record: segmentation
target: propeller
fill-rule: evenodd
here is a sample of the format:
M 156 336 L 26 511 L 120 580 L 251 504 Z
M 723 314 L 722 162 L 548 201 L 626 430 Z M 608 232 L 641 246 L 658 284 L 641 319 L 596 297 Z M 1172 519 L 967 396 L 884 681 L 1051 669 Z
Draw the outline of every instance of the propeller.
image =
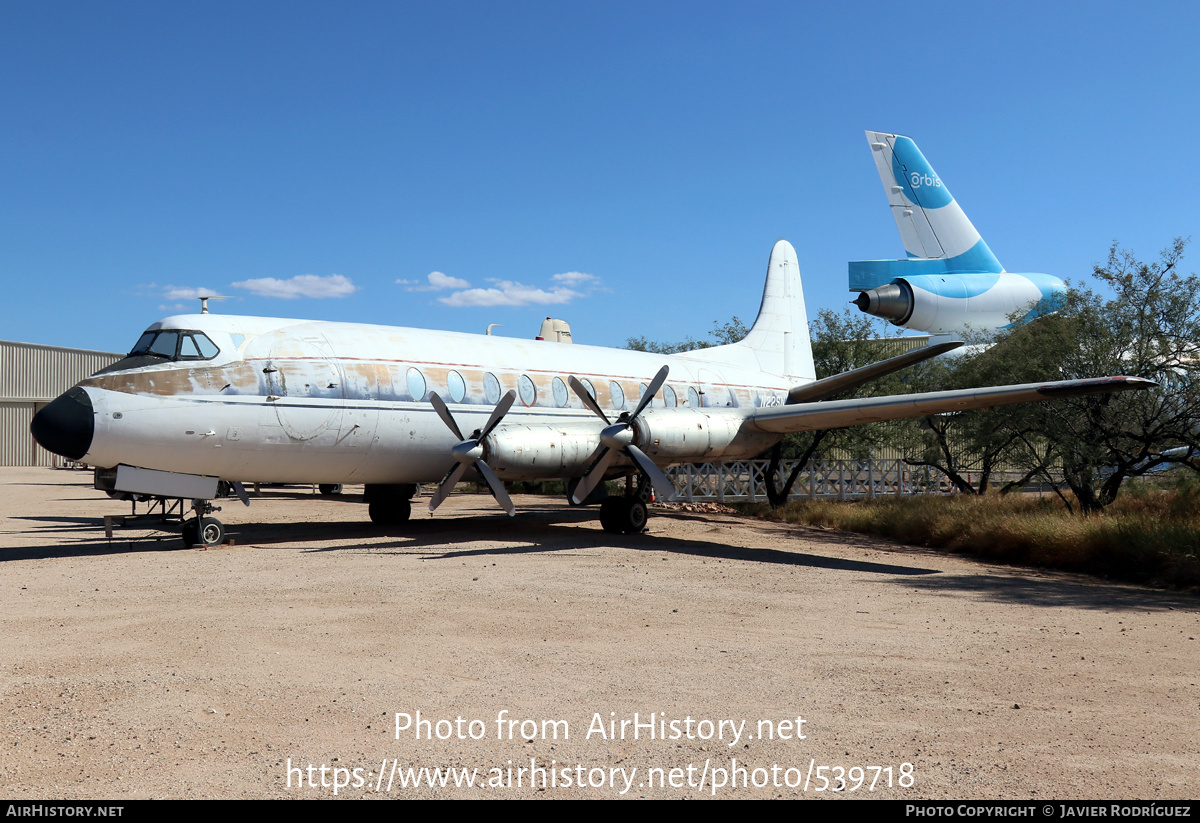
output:
M 576 485 L 572 498 L 577 505 L 587 498 L 602 480 L 608 468 L 622 451 L 630 457 L 642 473 L 648 477 L 661 500 L 674 500 L 675 490 L 670 480 L 654 462 L 632 442 L 635 436 L 633 422 L 651 402 L 665 381 L 669 371 L 669 367 L 664 365 L 651 382 L 632 413 L 624 412 L 614 421 L 609 420 L 596 401 L 578 379 L 571 375 L 568 381 L 572 389 L 586 406 L 606 423 L 606 427 L 601 433 L 600 438 L 603 449 L 597 459 Z
M 461 441 L 451 449 L 451 454 L 457 463 L 441 482 L 430 500 L 429 511 L 433 512 L 449 495 L 469 466 L 473 465 L 485 481 L 499 504 L 511 516 L 515 515 L 515 508 L 501 481 L 483 460 L 484 449 L 483 441 L 498 425 L 514 403 L 516 395 L 515 390 L 510 390 L 500 399 L 483 429 L 476 429 L 469 438 L 464 438 L 455 420 L 444 402 L 436 392 L 431 392 L 429 398 L 440 418 Z

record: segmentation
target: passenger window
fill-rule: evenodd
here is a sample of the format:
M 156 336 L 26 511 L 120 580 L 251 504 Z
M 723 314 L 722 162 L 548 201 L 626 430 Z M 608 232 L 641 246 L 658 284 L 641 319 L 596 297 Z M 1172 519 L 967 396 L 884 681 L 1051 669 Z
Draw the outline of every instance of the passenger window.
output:
M 623 409 L 625 404 L 625 400 L 623 391 L 620 385 L 615 381 L 610 381 L 610 392 L 611 408 L 618 410 Z
M 520 398 L 523 404 L 527 406 L 532 406 L 536 403 L 537 395 L 536 388 L 532 380 L 526 375 L 521 375 L 518 384 Z
M 407 373 L 407 385 L 410 397 L 415 401 L 420 401 L 424 399 L 426 391 L 426 383 L 423 375 L 416 367 L 410 367 Z
M 563 380 L 559 377 L 555 377 L 552 386 L 555 402 L 558 407 L 564 407 L 568 405 L 569 400 L 569 396 L 567 387 Z
M 484 380 L 485 395 L 488 403 L 495 404 L 499 402 L 501 394 L 501 387 L 498 379 L 493 373 L 485 373 Z
M 448 388 L 450 396 L 452 402 L 459 403 L 464 401 L 466 390 L 464 378 L 456 371 L 451 370 L 448 374 L 447 379 Z

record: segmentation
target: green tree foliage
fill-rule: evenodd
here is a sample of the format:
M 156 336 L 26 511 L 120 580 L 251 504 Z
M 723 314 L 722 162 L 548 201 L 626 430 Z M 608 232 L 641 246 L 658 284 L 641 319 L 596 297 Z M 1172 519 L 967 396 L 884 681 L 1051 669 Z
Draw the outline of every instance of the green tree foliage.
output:
M 882 322 L 870 316 L 845 309 L 839 313 L 823 308 L 809 325 L 816 377 L 820 379 L 862 367 L 897 354 L 879 342 L 886 336 Z M 811 461 L 829 453 L 846 453 L 865 456 L 888 436 L 887 427 L 877 424 L 840 429 L 812 431 L 786 435 L 769 453 L 771 462 L 767 472 L 767 489 L 769 502 L 774 507 L 785 504 L 801 471 Z M 892 374 L 830 399 L 875 396 L 904 392 L 898 375 Z M 794 468 L 779 486 L 775 482 L 782 459 L 797 460 Z
M 740 342 L 748 333 L 750 329 L 735 315 L 731 320 L 722 325 L 715 321 L 709 335 L 713 340 L 697 340 L 689 336 L 683 342 L 669 343 L 649 340 L 643 336 L 628 338 L 625 348 L 638 351 L 666 354 L 672 354 Z
M 1094 276 L 1111 296 L 1074 284 L 1058 313 L 1010 331 L 1001 338 L 1009 368 L 1033 371 L 1042 379 L 1080 379 L 1122 374 L 1156 380 L 1160 385 L 1154 390 L 1064 399 L 1041 405 L 1035 434 L 1018 438 L 1025 449 L 1024 464 L 1056 488 L 1070 490 L 1083 513 L 1099 511 L 1116 499 L 1123 481 L 1174 463 L 1196 469 L 1200 440 L 1200 277 L 1177 272 L 1187 241 L 1177 238 L 1154 262 L 1144 262 L 1114 243 L 1105 264 L 1094 267 Z M 1014 431 L 1029 427 L 1029 417 L 1037 412 L 1015 408 L 1004 424 Z
M 1049 456 L 1040 435 L 1047 408 L 1044 403 L 928 416 L 920 419 L 897 421 L 890 426 L 894 439 L 903 444 L 906 464 L 939 469 L 962 494 L 985 494 L 990 488 L 999 470 L 1020 466 L 1023 474 L 1000 489 L 1003 493 L 1023 486 L 1045 469 Z M 968 345 L 953 353 L 915 366 L 905 374 L 904 391 L 916 392 L 950 390 L 1036 382 L 1061 378 L 1049 376 L 1040 359 L 1027 357 L 1027 349 L 1037 345 L 1029 328 L 1021 328 L 1000 338 L 993 335 L 969 335 Z

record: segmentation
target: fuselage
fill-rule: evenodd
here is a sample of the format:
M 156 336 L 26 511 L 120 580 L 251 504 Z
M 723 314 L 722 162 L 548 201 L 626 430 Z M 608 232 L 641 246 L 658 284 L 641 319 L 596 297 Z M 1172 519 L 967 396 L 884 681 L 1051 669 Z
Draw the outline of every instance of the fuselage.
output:
M 489 463 L 504 480 L 575 476 L 583 471 L 598 447 L 602 424 L 567 386 L 568 376 L 577 376 L 611 418 L 634 407 L 658 368 L 670 365 L 668 382 L 638 422 L 644 450 L 658 463 L 745 457 L 759 453 L 773 442 L 772 437 L 739 429 L 752 409 L 784 403 L 789 387 L 784 378 L 746 367 L 746 351 L 730 346 L 727 359 L 711 348 L 702 359 L 551 342 L 359 324 L 202 314 L 169 317 L 151 326 L 138 344 L 144 351 L 78 383 L 74 402 L 91 406 L 91 432 L 74 431 L 76 459 L 105 469 L 119 464 L 245 481 L 331 483 L 418 483 L 439 480 L 451 465 L 450 449 L 458 442 L 428 401 L 431 391 L 442 396 L 464 433 L 482 426 L 504 392 L 514 389 L 518 398 L 503 423 L 489 438 Z

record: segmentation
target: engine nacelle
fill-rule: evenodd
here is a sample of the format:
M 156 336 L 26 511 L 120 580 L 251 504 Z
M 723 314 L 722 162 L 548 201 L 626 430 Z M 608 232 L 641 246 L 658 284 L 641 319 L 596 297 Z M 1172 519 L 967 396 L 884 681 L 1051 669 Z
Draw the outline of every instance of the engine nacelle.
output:
M 778 440 L 777 436 L 743 429 L 745 414 L 733 409 L 677 409 L 670 409 L 669 414 L 648 410 L 635 421 L 636 445 L 657 463 L 661 465 L 729 459 L 743 459 L 755 456 L 771 446 Z
M 528 480 L 576 476 L 582 473 L 590 464 L 600 446 L 601 420 L 553 425 L 501 425 L 486 440 L 486 463 L 504 480 Z
M 1015 312 L 1026 311 L 1033 317 L 1055 311 L 1067 287 L 1060 279 L 1044 274 L 1002 274 L 960 274 L 914 275 L 899 277 L 884 285 L 862 291 L 854 302 L 864 313 L 884 318 L 897 326 L 934 333 L 947 333 L 970 329 L 981 330 L 1008 327 Z

